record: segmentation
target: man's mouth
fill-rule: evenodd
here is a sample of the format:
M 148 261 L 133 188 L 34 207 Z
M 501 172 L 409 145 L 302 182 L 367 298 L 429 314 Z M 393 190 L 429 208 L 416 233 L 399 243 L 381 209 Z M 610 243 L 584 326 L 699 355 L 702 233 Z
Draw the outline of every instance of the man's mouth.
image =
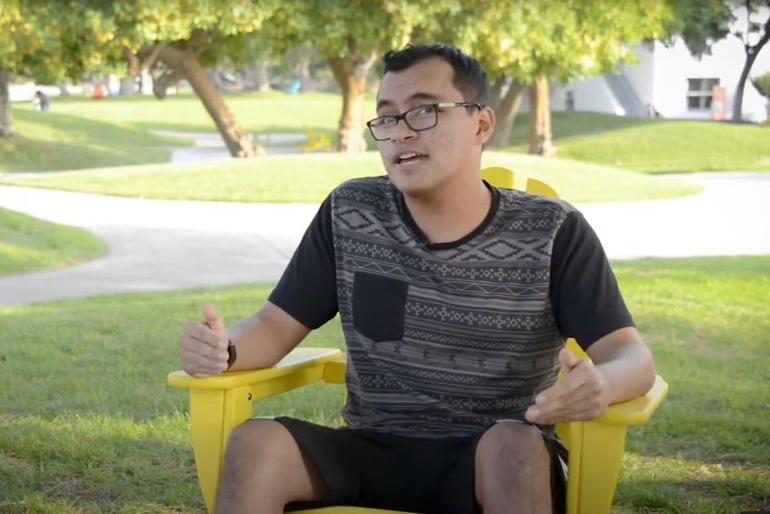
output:
M 429 155 L 415 152 L 405 152 L 397 155 L 394 159 L 394 164 L 408 164 L 424 160 L 428 158 Z

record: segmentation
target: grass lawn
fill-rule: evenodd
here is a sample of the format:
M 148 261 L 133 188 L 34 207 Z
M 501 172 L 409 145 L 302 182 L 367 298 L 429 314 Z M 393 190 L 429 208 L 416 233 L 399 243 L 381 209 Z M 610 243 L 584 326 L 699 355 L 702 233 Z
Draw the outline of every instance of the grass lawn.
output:
M 336 185 L 350 178 L 385 174 L 378 152 L 368 152 L 360 155 L 329 153 L 278 155 L 249 160 L 236 160 L 214 163 L 145 165 L 58 173 L 32 178 L 0 176 L 0 182 L 114 195 L 154 198 L 255 202 L 300 202 L 319 203 Z M 503 166 L 519 171 L 522 178 L 528 176 L 540 178 L 553 185 L 562 197 L 572 202 L 613 201 L 675 197 L 696 192 L 698 187 L 681 181 L 625 172 L 609 167 L 573 161 L 540 158 L 523 154 L 485 151 L 484 166 Z
M 84 230 L 52 223 L 9 210 L 0 207 L 0 276 L 29 271 L 50 268 L 60 268 L 102 256 L 107 251 L 107 247 L 100 239 Z
M 636 119 L 593 113 L 577 113 L 555 112 L 553 116 L 554 143 L 557 148 L 557 156 L 568 159 L 607 165 L 627 170 L 648 173 L 736 170 L 770 171 L 770 125 L 757 125 L 692 121 Z M 526 152 L 528 115 L 519 115 L 516 120 L 512 134 L 512 151 Z
M 215 132 L 213 123 L 198 99 L 186 93 L 159 101 L 152 97 L 109 98 L 101 101 L 72 97 L 53 99 L 50 113 L 37 113 L 27 104 L 13 105 L 14 124 L 19 135 L 12 140 L 0 140 L 0 171 L 48 171 L 165 162 L 169 160 L 169 146 L 190 144 L 188 140 L 162 137 L 152 131 Z M 559 157 L 643 172 L 730 170 L 770 170 L 770 125 L 760 126 L 688 121 L 634 119 L 600 114 L 555 112 L 553 116 L 553 130 Z M 244 128 L 254 134 L 280 132 L 301 133 L 308 128 L 334 135 L 341 110 L 341 96 L 330 93 L 310 93 L 291 95 L 278 92 L 228 94 L 225 100 Z M 517 117 L 509 151 L 525 152 L 527 115 Z M 367 117 L 374 115 L 374 102 L 370 97 L 366 104 Z M 370 149 L 375 149 L 370 138 Z
M 97 101 L 75 97 L 54 99 L 49 113 L 34 112 L 29 104 L 13 104 L 13 120 L 17 136 L 10 140 L 0 139 L 0 171 L 51 171 L 166 162 L 170 160 L 170 146 L 184 146 L 192 143 L 188 140 L 157 135 L 154 131 L 215 132 L 214 124 L 199 100 L 190 94 L 183 94 L 160 101 L 152 97 L 109 98 Z M 255 134 L 273 132 L 303 132 L 305 127 L 333 134 L 336 128 L 341 105 L 341 96 L 314 92 L 295 96 L 277 92 L 227 95 L 226 102 L 246 130 Z
M 14 105 L 12 110 L 15 135 L 11 138 L 0 138 L 0 173 L 11 171 L 50 171 L 120 165 L 168 162 L 171 156 L 170 147 L 191 144 L 185 139 L 164 137 L 151 133 L 145 129 L 133 127 L 128 124 L 108 119 L 104 120 L 88 118 L 78 114 L 63 113 L 58 109 L 45 113 L 34 112 L 30 107 Z
M 212 300 L 231 321 L 251 314 L 270 292 L 270 286 L 245 286 L 215 289 L 108 297 L 0 309 L 0 391 L 0 446 L 0 512 L 41 512 L 60 514 L 111 512 L 144 513 L 155 512 L 198 513 L 203 507 L 195 482 L 185 394 L 165 387 L 165 374 L 177 367 L 176 340 L 185 320 L 198 317 L 202 303 Z M 770 509 L 770 407 L 768 335 L 770 330 L 770 257 L 670 260 L 644 260 L 615 264 L 618 278 L 641 331 L 657 358 L 658 371 L 671 385 L 671 394 L 650 425 L 630 431 L 623 475 L 616 498 L 616 512 L 721 513 Z M 329 424 L 337 423 L 343 388 L 320 386 L 267 401 L 256 410 L 260 414 L 287 414 Z M 336 319 L 313 334 L 307 344 L 342 347 Z

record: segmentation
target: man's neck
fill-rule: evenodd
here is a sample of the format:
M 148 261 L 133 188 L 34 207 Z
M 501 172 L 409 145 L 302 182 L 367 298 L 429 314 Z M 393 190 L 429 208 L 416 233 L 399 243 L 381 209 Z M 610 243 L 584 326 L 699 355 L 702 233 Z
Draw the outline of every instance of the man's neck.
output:
M 469 184 L 456 184 L 452 187 L 447 187 L 430 195 L 416 197 L 404 194 L 404 201 L 414 221 L 427 238 L 431 244 L 454 242 L 468 235 L 482 223 L 489 212 L 492 201 L 492 194 L 481 180 L 475 180 Z

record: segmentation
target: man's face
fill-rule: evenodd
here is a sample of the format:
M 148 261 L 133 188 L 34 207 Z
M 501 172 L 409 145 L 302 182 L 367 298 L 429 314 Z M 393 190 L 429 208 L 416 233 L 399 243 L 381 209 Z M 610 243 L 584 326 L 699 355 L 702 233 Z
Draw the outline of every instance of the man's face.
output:
M 437 126 L 420 132 L 410 129 L 402 119 L 390 139 L 378 142 L 380 154 L 391 181 L 402 193 L 420 196 L 437 191 L 437 187 L 468 173 L 477 173 L 480 166 L 481 145 L 492 136 L 488 109 L 481 113 L 475 109 L 470 113 L 464 106 L 439 110 Z M 463 94 L 452 84 L 454 71 L 449 63 L 440 58 L 428 58 L 404 70 L 396 72 L 387 72 L 382 79 L 377 97 L 377 116 L 396 115 L 422 105 L 444 102 L 464 102 Z

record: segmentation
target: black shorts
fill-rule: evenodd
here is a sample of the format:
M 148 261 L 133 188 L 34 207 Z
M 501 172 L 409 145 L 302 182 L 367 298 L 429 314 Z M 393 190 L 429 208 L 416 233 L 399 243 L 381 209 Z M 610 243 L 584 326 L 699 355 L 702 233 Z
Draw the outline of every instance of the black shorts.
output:
M 286 511 L 337 505 L 357 506 L 429 514 L 474 514 L 481 512 L 475 500 L 474 473 L 476 445 L 484 432 L 465 437 L 448 437 L 437 439 L 399 436 L 368 429 L 343 427 L 334 429 L 287 417 L 279 417 L 274 419 L 287 428 L 297 442 L 304 457 L 314 464 L 326 488 L 327 498 L 320 502 L 296 502 L 288 505 Z M 554 513 L 566 513 L 566 465 L 567 451 L 558 439 L 544 433 L 544 440 L 552 458 L 551 484 Z

